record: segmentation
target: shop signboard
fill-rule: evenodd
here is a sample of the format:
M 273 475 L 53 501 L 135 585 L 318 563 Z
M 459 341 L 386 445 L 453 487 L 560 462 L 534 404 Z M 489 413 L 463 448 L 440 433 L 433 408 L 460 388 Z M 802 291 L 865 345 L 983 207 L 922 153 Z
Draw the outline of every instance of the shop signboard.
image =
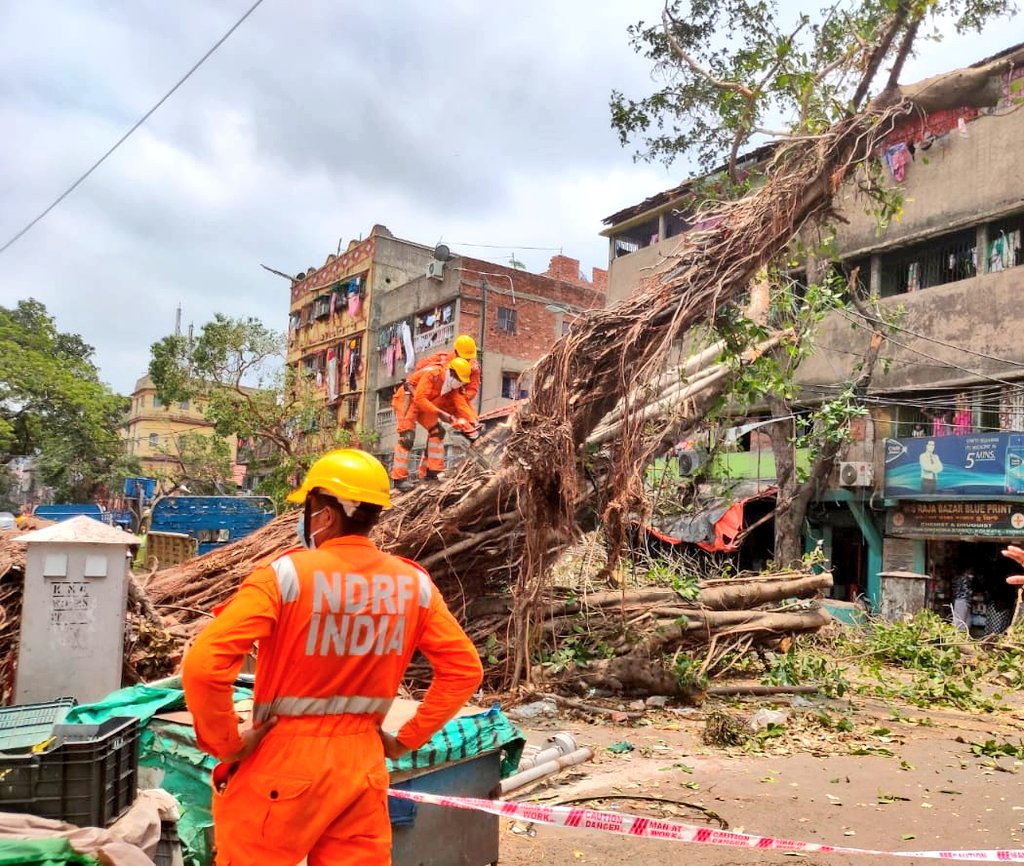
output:
M 895 499 L 918 498 L 926 499 L 976 497 L 1024 497 L 1024 433 L 993 433 L 955 436 L 884 439 L 884 496 Z
M 988 500 L 928 501 L 906 500 L 887 512 L 886 533 L 891 536 L 917 538 L 940 537 L 944 538 L 985 537 L 1009 539 L 1024 538 L 1024 502 Z

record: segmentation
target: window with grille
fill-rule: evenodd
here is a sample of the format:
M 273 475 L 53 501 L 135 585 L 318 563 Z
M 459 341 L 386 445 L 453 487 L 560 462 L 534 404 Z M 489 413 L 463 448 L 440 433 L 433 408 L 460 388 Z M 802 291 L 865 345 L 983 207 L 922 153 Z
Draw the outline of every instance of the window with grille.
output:
M 881 296 L 886 297 L 967 279 L 977 274 L 976 230 L 972 228 L 961 232 L 936 238 L 908 249 L 881 256 Z
M 517 318 L 515 309 L 510 307 L 503 307 L 499 306 L 497 312 L 497 329 L 502 332 L 512 335 L 516 333 Z

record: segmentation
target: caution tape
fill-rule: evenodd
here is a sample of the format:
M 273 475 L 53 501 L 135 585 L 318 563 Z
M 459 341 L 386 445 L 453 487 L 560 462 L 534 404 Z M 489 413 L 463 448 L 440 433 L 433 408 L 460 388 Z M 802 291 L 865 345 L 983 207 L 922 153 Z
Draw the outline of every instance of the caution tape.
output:
M 719 830 L 679 822 L 623 813 L 562 806 L 548 806 L 519 802 L 433 795 L 416 791 L 391 789 L 391 796 L 424 804 L 473 810 L 534 823 L 625 835 L 632 837 L 790 853 L 817 853 L 883 856 L 928 859 L 997 862 L 1024 862 L 1024 850 L 967 850 L 887 851 L 837 846 Z

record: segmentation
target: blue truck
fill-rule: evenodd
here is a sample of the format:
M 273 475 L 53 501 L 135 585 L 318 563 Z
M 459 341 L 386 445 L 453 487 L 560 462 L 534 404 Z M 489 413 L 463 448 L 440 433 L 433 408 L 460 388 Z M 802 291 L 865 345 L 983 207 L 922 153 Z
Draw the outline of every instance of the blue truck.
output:
M 38 505 L 33 509 L 33 516 L 38 518 L 58 522 L 71 519 L 78 516 L 86 516 L 110 524 L 108 513 L 103 510 L 100 505 L 93 503 L 72 503 L 68 504 Z
M 198 541 L 198 553 L 203 554 L 235 541 L 260 529 L 275 518 L 276 511 L 273 501 L 269 497 L 249 496 L 172 496 L 160 499 L 153 505 L 149 527 L 150 532 L 186 534 Z

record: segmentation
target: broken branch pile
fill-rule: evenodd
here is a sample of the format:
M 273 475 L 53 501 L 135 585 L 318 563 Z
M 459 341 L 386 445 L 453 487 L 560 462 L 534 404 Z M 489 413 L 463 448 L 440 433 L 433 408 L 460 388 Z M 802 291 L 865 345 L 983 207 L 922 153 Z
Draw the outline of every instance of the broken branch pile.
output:
M 674 588 L 658 587 L 591 593 L 581 597 L 564 593 L 545 602 L 543 619 L 538 623 L 542 636 L 538 657 L 546 659 L 543 671 L 535 671 L 535 676 L 557 683 L 595 687 L 619 694 L 664 694 L 696 699 L 701 690 L 693 688 L 696 680 L 712 675 L 731 651 L 776 646 L 781 639 L 816 631 L 830 621 L 830 615 L 814 600 L 833 584 L 829 573 L 784 572 L 701 582 L 696 599 L 686 600 Z M 507 633 L 512 603 L 507 595 L 480 599 L 470 605 L 467 630 L 494 675 L 511 661 L 509 644 L 496 637 Z M 702 658 L 697 677 L 681 675 L 674 665 L 684 652 L 687 659 Z M 429 668 L 424 664 L 409 669 L 412 679 L 429 679 Z

